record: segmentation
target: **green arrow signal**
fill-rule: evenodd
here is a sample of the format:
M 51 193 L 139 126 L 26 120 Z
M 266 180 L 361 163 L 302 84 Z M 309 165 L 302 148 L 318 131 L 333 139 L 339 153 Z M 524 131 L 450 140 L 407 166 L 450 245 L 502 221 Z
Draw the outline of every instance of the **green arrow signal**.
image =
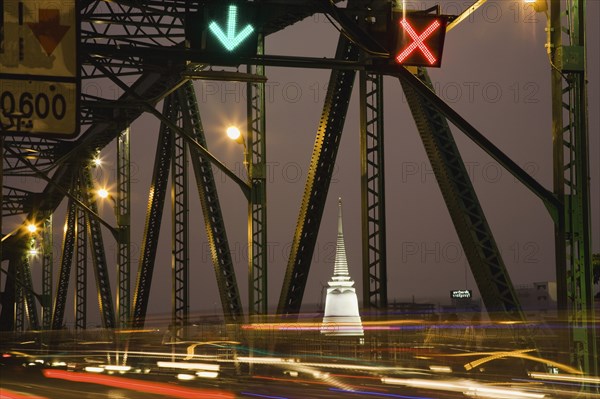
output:
M 249 24 L 241 31 L 237 34 L 235 33 L 237 25 L 237 6 L 231 4 L 229 7 L 227 25 L 227 34 L 225 34 L 219 25 L 213 20 L 209 25 L 210 30 L 228 51 L 232 51 L 254 31 L 254 28 Z

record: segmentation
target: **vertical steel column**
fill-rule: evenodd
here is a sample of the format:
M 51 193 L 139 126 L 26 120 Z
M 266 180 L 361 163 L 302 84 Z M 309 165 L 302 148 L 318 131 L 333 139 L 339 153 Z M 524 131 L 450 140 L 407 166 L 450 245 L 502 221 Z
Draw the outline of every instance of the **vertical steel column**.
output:
M 4 198 L 3 194 L 4 172 L 4 136 L 0 134 L 0 162 L 1 160 L 0 169 L 0 270 L 3 258 L 3 241 L 1 240 L 4 236 L 3 231 L 3 210 Z M 2 274 L 0 271 L 0 290 L 2 286 Z M 2 303 L 1 299 L 0 303 Z
M 14 271 L 15 277 L 15 286 L 14 290 L 15 294 L 14 296 L 15 300 L 14 304 L 15 308 L 13 326 L 14 324 L 14 331 L 21 332 L 25 330 L 25 307 L 23 283 L 23 274 L 25 256 L 17 255 L 15 259 L 10 261 L 15 263 Z
M 75 319 L 75 330 L 85 330 L 87 325 L 87 221 L 88 217 L 83 209 L 78 208 L 76 219 L 76 258 L 75 262 L 76 268 L 76 277 L 74 301 Z M 79 190 L 78 197 L 81 201 L 83 198 L 82 191 L 86 189 L 80 185 Z
M 17 284 L 16 279 L 16 263 L 14 260 L 13 256 L 8 256 L 8 252 L 5 248 L 4 255 L 8 261 L 8 266 L 6 272 L 6 277 L 4 287 L 4 289 L 0 298 L 1 300 L 2 307 L 0 311 L 0 331 L 13 331 L 15 327 L 16 293 L 17 295 L 16 288 Z M 10 248 L 8 244 L 6 248 Z M 11 248 L 12 253 L 13 248 Z
M 247 134 L 247 148 L 245 157 L 251 189 L 248 207 L 248 253 L 249 305 L 249 316 L 256 315 L 264 315 L 268 313 L 267 262 L 268 258 L 267 239 L 267 207 L 266 184 L 266 145 L 265 82 L 248 82 L 247 87 L 248 98 L 247 103 L 247 115 L 248 119 Z M 258 38 L 257 55 L 264 55 L 264 37 L 261 33 Z M 254 68 L 255 75 L 265 76 L 265 67 L 257 64 Z M 248 72 L 252 73 L 253 66 L 248 65 Z
M 563 212 L 559 212 L 559 219 L 555 226 L 556 250 L 556 269 L 559 297 L 559 309 L 567 311 L 569 327 L 571 363 L 589 375 L 598 375 L 598 364 L 594 318 L 593 273 L 591 247 L 588 135 L 585 18 L 585 0 L 550 0 L 550 57 L 552 65 L 553 121 L 554 192 L 563 204 Z
M 361 198 L 363 285 L 363 307 L 382 310 L 387 308 L 387 269 L 386 246 L 385 194 L 384 163 L 384 136 L 383 113 L 383 77 L 379 74 L 373 74 L 362 71 L 359 74 L 360 84 L 360 116 Z
M 37 312 L 36 299 L 34 295 L 33 282 L 29 260 L 33 253 L 28 253 L 23 258 L 21 271 L 22 275 L 22 295 L 24 300 L 25 310 L 30 330 L 39 330 L 39 320 Z M 35 247 L 35 240 L 33 237 L 31 251 L 38 251 Z
M 43 220 L 42 237 L 42 307 L 42 329 L 50 329 L 52 316 L 52 301 L 53 263 L 53 226 L 52 222 L 53 218 L 52 213 Z
M 131 204 L 130 191 L 131 187 L 130 174 L 130 129 L 126 128 L 117 138 L 117 194 L 115 207 L 118 229 L 117 244 L 118 248 L 117 253 L 117 300 L 116 305 L 117 321 L 119 328 L 127 328 L 129 322 L 130 312 L 130 256 L 131 252 L 130 231 L 130 212 Z
M 172 337 L 185 339 L 185 329 L 189 320 L 189 286 L 188 223 L 189 216 L 187 179 L 187 145 L 185 139 L 179 135 L 173 134 L 171 138 L 173 141 L 171 163 L 171 205 L 172 227 L 172 326 Z M 177 110 L 181 110 L 177 96 L 173 94 L 173 99 Z

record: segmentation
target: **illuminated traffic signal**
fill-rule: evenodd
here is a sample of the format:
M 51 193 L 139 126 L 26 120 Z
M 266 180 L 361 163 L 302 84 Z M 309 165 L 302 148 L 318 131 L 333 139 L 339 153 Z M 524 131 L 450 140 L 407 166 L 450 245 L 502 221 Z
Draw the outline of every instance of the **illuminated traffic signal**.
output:
M 202 53 L 211 56 L 217 56 L 222 59 L 236 63 L 235 57 L 249 57 L 256 54 L 258 33 L 257 18 L 257 8 L 255 4 L 246 2 L 209 0 L 200 3 L 199 14 L 189 15 L 186 19 L 186 36 L 191 48 L 202 51 Z
M 408 66 L 416 66 L 441 67 L 442 55 L 447 23 L 448 19 L 444 16 L 436 15 L 413 13 L 401 14 L 393 20 L 394 32 L 396 33 L 395 42 L 391 55 L 395 63 Z
M 218 42 L 221 45 L 228 51 L 233 51 L 244 43 L 244 41 L 250 37 L 255 30 L 255 29 L 250 23 L 246 24 L 238 24 L 238 19 L 242 19 L 239 14 L 237 5 L 229 4 L 227 10 L 227 19 L 225 24 L 220 24 L 215 20 L 210 21 L 208 27 L 210 32 Z

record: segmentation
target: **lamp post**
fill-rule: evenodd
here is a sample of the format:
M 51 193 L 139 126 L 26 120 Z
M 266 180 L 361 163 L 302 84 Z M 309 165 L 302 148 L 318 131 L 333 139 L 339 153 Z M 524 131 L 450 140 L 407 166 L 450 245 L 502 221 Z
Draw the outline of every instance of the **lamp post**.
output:
M 248 204 L 248 281 L 249 317 L 251 318 L 256 315 L 263 315 L 267 313 L 266 271 L 266 200 L 264 172 L 264 157 L 255 157 L 253 150 L 253 138 L 250 129 L 246 141 L 238 128 L 230 125 L 226 132 L 228 137 L 244 146 L 244 164 L 246 171 L 250 190 L 247 196 Z
M 230 126 L 226 129 L 226 133 L 229 138 L 239 144 L 243 145 L 244 153 L 243 163 L 246 173 L 247 173 L 248 183 L 250 183 L 251 177 L 251 173 L 249 165 L 251 161 L 251 157 L 249 157 L 248 146 L 245 139 L 240 130 L 237 126 Z

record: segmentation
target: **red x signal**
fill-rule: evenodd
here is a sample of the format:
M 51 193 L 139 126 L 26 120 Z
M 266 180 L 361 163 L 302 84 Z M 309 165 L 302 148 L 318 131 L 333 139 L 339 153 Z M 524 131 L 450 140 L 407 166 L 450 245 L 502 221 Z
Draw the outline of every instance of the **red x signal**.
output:
M 431 65 L 436 64 L 437 60 L 425 43 L 425 42 L 441 25 L 440 21 L 435 19 L 419 36 L 411 25 L 406 19 L 401 19 L 400 24 L 402 27 L 414 41 L 401 52 L 401 53 L 396 56 L 396 61 L 401 64 L 408 57 L 418 48 L 426 58 Z

